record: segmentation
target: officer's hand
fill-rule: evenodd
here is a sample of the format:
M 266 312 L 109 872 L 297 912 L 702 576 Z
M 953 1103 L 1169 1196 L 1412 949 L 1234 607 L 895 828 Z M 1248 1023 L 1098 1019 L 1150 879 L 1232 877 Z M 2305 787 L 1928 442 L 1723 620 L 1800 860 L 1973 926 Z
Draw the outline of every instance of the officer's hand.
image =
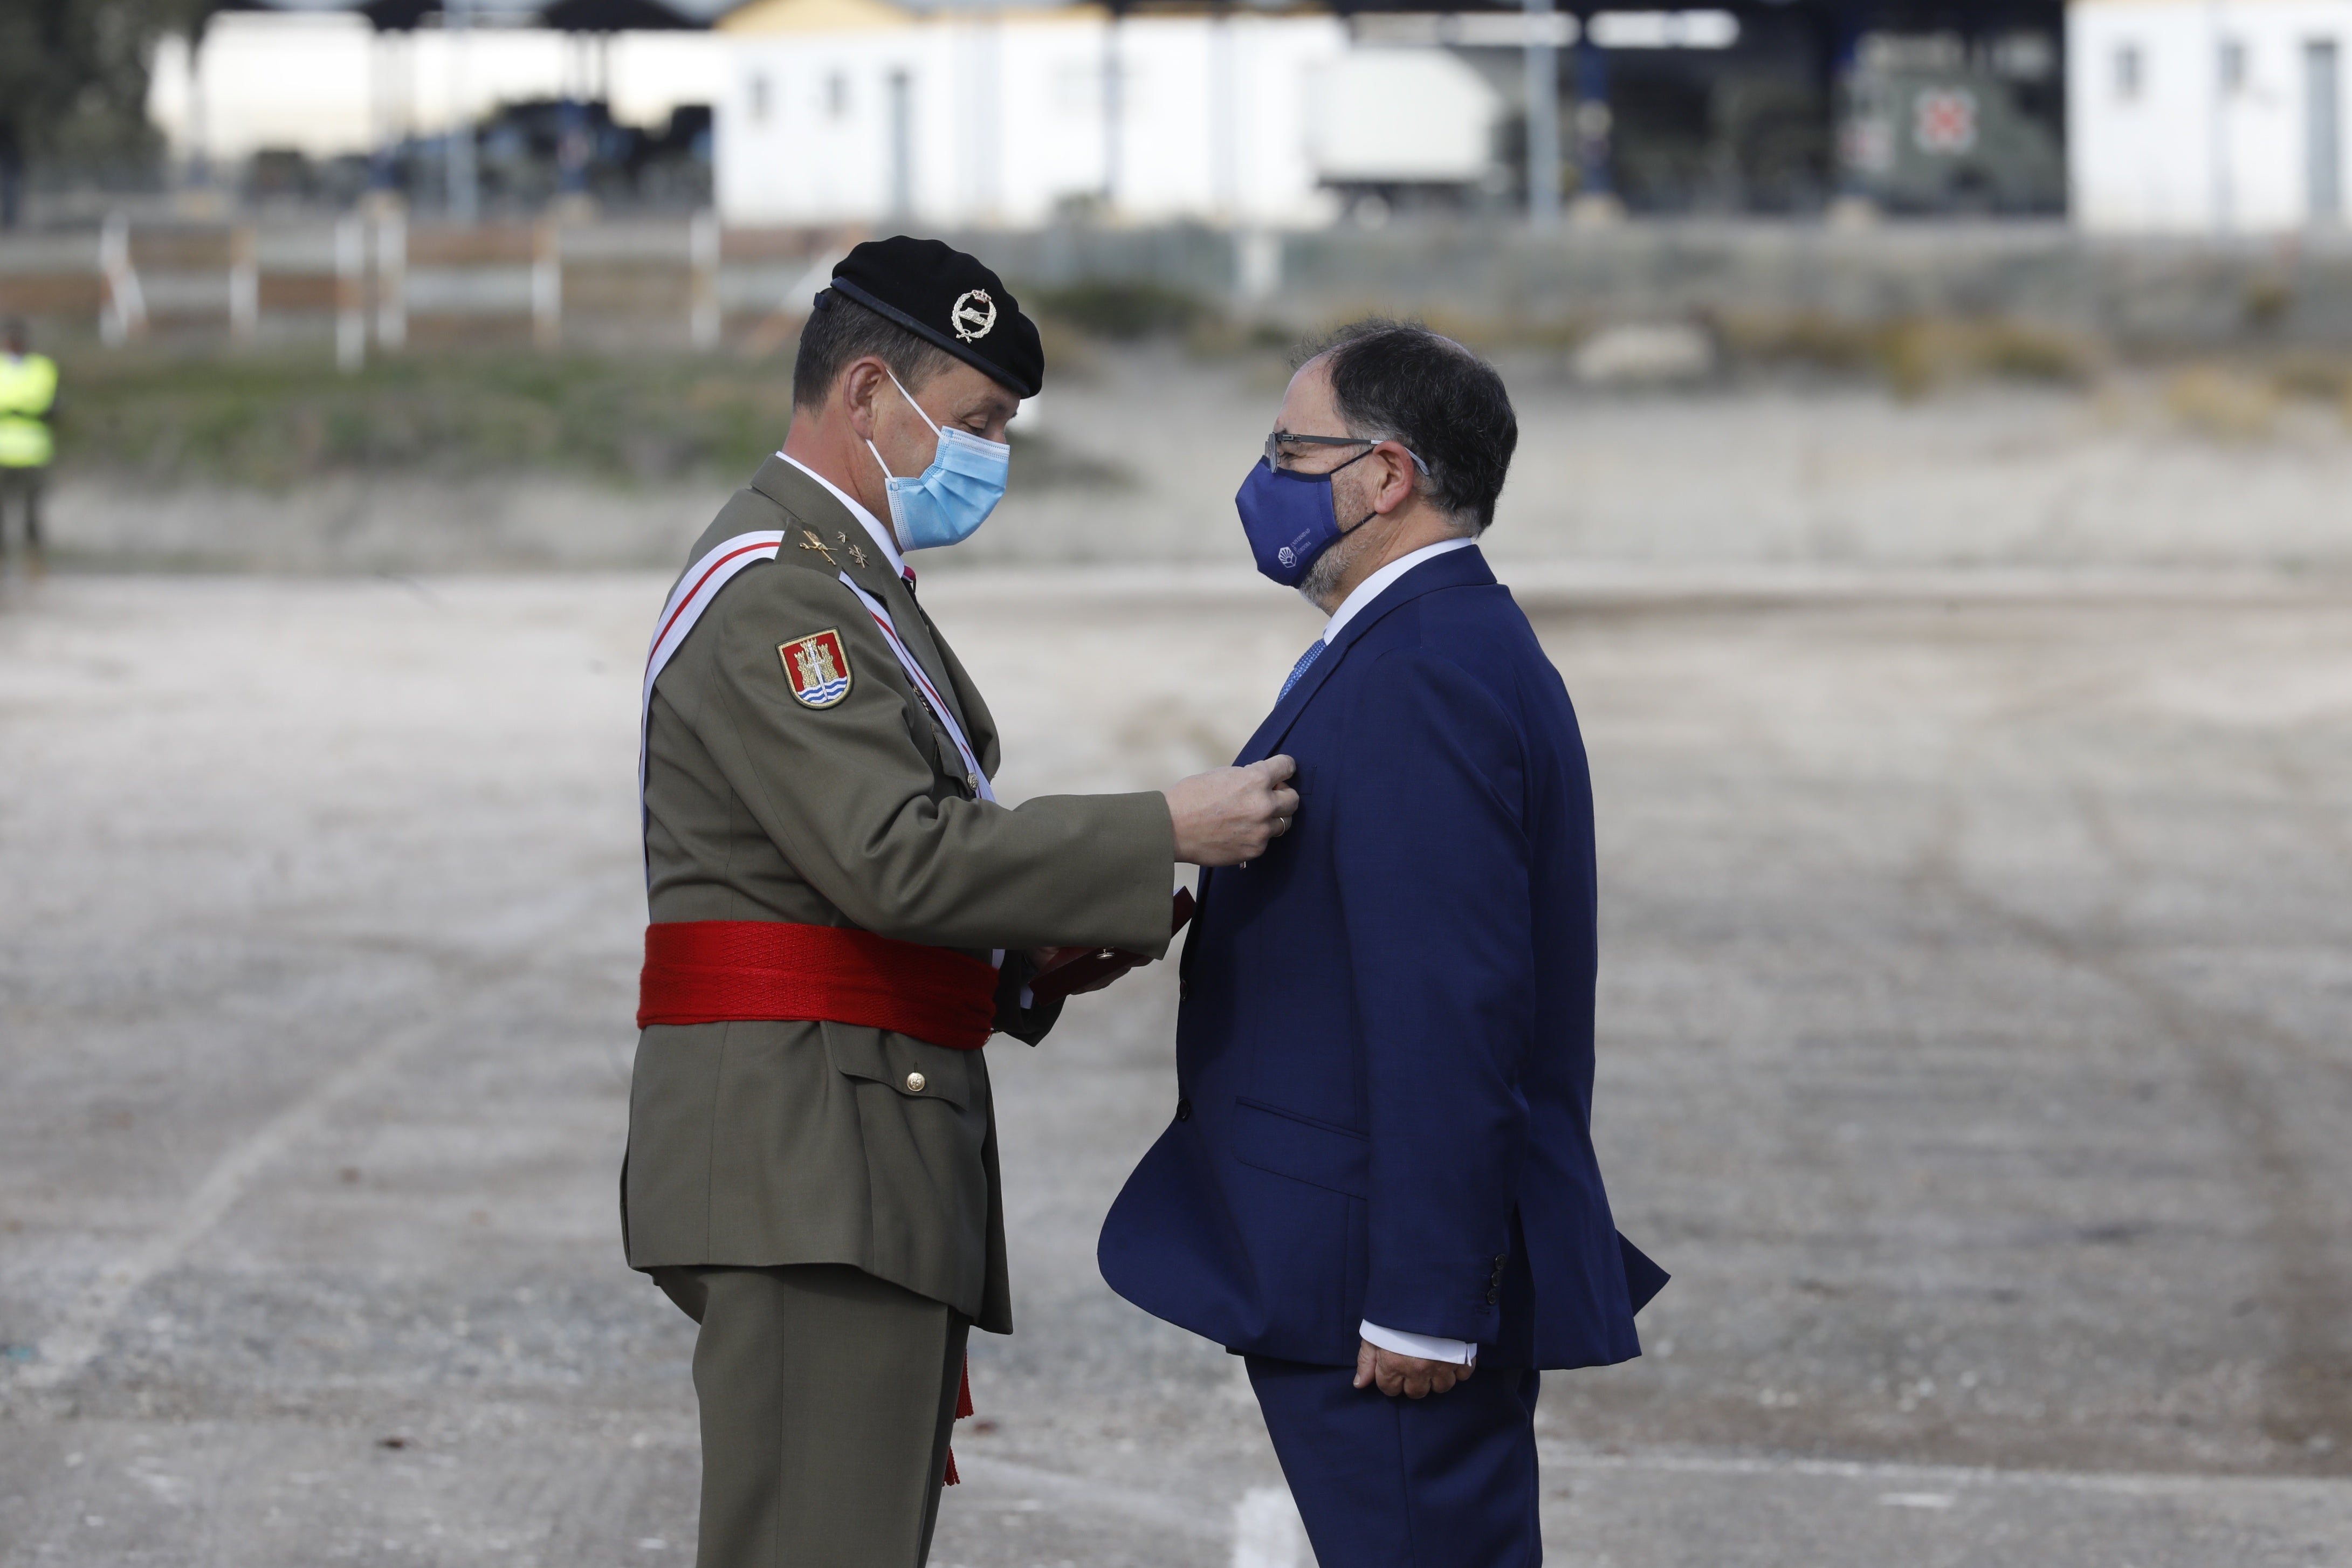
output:
M 1243 863 L 1262 855 L 1272 839 L 1286 830 L 1299 808 L 1299 795 L 1286 785 L 1297 767 L 1288 756 L 1278 755 L 1245 767 L 1228 767 L 1182 779 L 1165 793 L 1175 830 L 1175 859 L 1209 868 Z
M 1433 1394 L 1444 1394 L 1472 1376 L 1475 1367 L 1403 1355 L 1360 1341 L 1354 1386 L 1359 1389 L 1376 1384 L 1381 1393 L 1392 1398 L 1400 1394 L 1418 1400 Z

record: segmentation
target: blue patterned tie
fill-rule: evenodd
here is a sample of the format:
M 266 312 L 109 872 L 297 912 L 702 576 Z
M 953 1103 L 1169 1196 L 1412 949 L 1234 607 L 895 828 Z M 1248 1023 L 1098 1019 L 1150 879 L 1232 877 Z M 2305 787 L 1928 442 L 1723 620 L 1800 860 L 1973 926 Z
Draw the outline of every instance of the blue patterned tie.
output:
M 1277 702 L 1286 697 L 1325 650 L 1327 644 L 1319 637 L 1300 657 L 1278 694 Z

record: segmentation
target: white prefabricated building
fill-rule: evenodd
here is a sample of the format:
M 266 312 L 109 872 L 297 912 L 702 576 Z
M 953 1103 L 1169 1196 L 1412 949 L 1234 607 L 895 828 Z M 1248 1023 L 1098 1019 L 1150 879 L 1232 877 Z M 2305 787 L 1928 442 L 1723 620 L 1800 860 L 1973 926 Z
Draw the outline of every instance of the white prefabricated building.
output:
M 944 226 L 1037 226 L 1075 206 L 1122 222 L 1197 221 L 1298 228 L 1329 221 L 1340 209 L 1336 189 L 1475 184 L 1494 173 L 1500 97 L 1486 77 L 1446 48 L 1358 39 L 1336 16 L 1234 14 L 1114 18 L 1097 6 L 914 12 L 881 0 L 752 0 L 709 32 L 623 33 L 595 39 L 514 25 L 376 34 L 357 12 L 231 12 L 214 17 L 200 50 L 166 38 L 152 77 L 150 110 L 177 156 L 234 162 L 268 149 L 294 149 L 318 159 L 368 152 L 409 135 L 436 135 L 520 99 L 605 99 L 620 121 L 656 127 L 679 105 L 708 102 L 715 110 L 715 203 L 728 224 L 793 226 L 904 221 Z
M 604 99 L 617 121 L 656 129 L 681 105 L 710 103 L 725 76 L 724 41 L 701 31 L 627 32 L 592 37 L 517 24 L 379 33 L 356 11 L 226 11 L 211 18 L 200 49 L 173 34 L 160 40 L 150 80 L 149 111 L 176 159 L 201 157 L 234 163 L 263 150 L 289 149 L 320 159 L 365 153 L 409 135 L 432 136 L 481 118 L 505 103 L 535 99 Z
M 1444 50 L 1359 47 L 1336 16 L 1235 15 L 1114 18 L 1097 7 L 913 15 L 874 0 L 763 0 L 725 19 L 730 75 L 715 109 L 717 205 L 729 223 L 793 225 L 903 220 L 942 226 L 1034 226 L 1077 206 L 1139 223 L 1180 219 L 1285 226 L 1326 223 L 1338 210 L 1335 183 L 1469 184 L 1491 169 L 1498 96 L 1475 70 Z
M 2346 105 L 2347 65 L 2352 63 L 2352 0 L 2071 0 L 2068 26 L 2070 174 L 2074 217 L 2088 229 L 2116 233 L 2255 234 L 2336 228 L 2345 223 L 2352 139 Z

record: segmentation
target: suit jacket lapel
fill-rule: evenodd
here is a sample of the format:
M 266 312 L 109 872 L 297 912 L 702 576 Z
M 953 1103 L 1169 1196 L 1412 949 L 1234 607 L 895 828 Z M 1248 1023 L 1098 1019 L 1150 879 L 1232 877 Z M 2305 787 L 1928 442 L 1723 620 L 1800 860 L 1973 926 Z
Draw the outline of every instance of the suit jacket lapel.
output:
M 1281 699 L 1237 757 L 1236 765 L 1247 765 L 1276 753 L 1304 709 L 1343 660 L 1353 645 L 1391 611 L 1428 593 L 1454 586 L 1491 584 L 1496 581 L 1477 546 L 1436 556 L 1408 572 L 1355 616 L 1286 696 Z

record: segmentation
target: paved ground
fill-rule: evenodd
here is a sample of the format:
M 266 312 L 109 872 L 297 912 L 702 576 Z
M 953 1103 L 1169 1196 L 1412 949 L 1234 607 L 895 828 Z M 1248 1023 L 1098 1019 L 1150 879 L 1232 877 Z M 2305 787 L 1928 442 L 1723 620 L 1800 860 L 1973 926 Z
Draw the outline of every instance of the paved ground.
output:
M 1596 762 L 1607 898 L 1599 1135 L 1624 1226 L 1678 1276 L 1643 1321 L 1649 1358 L 1549 1383 L 1544 1415 L 1550 1560 L 1584 1568 L 2006 1563 L 2044 1568 L 2352 1563 L 2352 598 L 2309 590 L 1816 584 L 1760 591 L 1724 579 L 1549 583 L 1526 595 L 1580 703 Z M 694 1468 L 687 1322 L 619 1265 L 614 1212 L 640 918 L 630 780 L 636 665 L 656 581 L 590 577 L 406 582 L 60 578 L 0 604 L 0 1560 L 1 1564 L 662 1564 L 691 1552 Z M 1042 1049 L 998 1049 L 1022 1333 L 975 1345 L 976 1396 L 934 1562 L 973 1568 L 1301 1568 L 1278 1477 L 1230 1359 L 1110 1298 L 1090 1265 L 1101 1210 L 1169 1109 L 1171 994 L 1164 969 L 1081 1004 Z M 931 592 L 1009 729 L 1008 794 L 1152 784 L 1223 757 L 1247 732 L 1314 621 L 1274 591 L 1220 578 L 1096 584 L 969 575 Z

